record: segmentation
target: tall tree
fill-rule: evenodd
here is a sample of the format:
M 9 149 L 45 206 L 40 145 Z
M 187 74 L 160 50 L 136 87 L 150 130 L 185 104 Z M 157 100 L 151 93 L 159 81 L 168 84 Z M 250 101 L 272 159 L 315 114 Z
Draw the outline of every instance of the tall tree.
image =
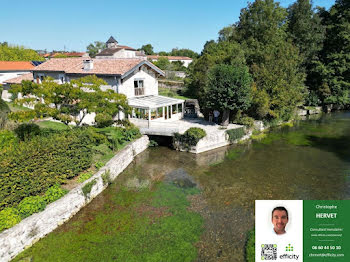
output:
M 321 62 L 319 56 L 319 54 L 322 49 L 325 36 L 325 27 L 322 23 L 322 20 L 320 14 L 320 10 L 312 8 L 312 1 L 308 0 L 298 0 L 288 8 L 288 31 L 294 43 L 299 49 L 299 51 L 303 60 L 303 66 L 305 69 L 306 77 L 306 81 L 305 83 L 309 90 L 309 94 L 306 102 L 310 105 L 315 105 L 318 103 L 318 99 L 320 82 L 319 76 L 315 73 Z
M 139 50 L 143 50 L 144 51 L 146 55 L 152 55 L 154 54 L 153 47 L 151 44 L 145 44 L 147 45 L 143 45 Z
M 218 64 L 209 71 L 208 82 L 208 87 L 205 96 L 205 101 L 207 108 L 223 110 L 222 126 L 227 126 L 229 122 L 230 111 L 234 111 L 235 113 L 239 110 L 246 111 L 250 107 L 251 97 L 251 77 L 247 66 L 237 66 L 222 64 Z
M 183 49 L 173 48 L 171 52 L 168 54 L 171 56 L 184 56 L 192 58 L 198 58 L 198 53 L 197 53 L 192 50 L 188 49 Z
M 21 46 L 11 46 L 6 42 L 2 42 L 4 43 L 0 43 L 0 61 L 43 61 L 44 59 L 43 57 L 39 56 L 37 52 L 31 49 L 27 49 Z
M 332 7 L 329 12 L 323 12 L 324 22 L 327 28 L 326 31 L 326 37 L 323 50 L 321 51 L 323 64 L 319 66 L 319 72 L 322 78 L 321 89 L 322 97 L 324 104 L 336 104 L 341 106 L 345 106 L 350 104 L 350 43 L 350 2 L 347 0 L 336 0 L 335 4 Z
M 215 65 L 220 64 L 224 64 L 238 66 L 245 65 L 245 60 L 243 51 L 238 43 L 224 41 L 218 43 L 212 40 L 206 43 L 200 57 L 192 62 L 189 66 L 189 71 L 188 76 L 185 80 L 189 95 L 198 98 L 201 106 L 205 106 L 204 101 L 204 95 L 206 90 L 208 77 L 208 73 Z
M 255 2 L 249 3 L 247 8 L 242 9 L 239 22 L 237 24 L 237 32 L 235 40 L 240 42 L 244 48 L 248 65 L 253 76 L 254 82 L 253 105 L 252 112 L 255 117 L 271 119 L 276 118 L 288 119 L 293 113 L 297 105 L 303 103 L 305 94 L 304 75 L 300 69 L 302 60 L 297 49 L 288 38 L 286 31 L 287 10 L 281 7 L 273 0 L 256 0 Z
M 91 58 L 94 58 L 98 52 L 99 53 L 102 50 L 106 48 L 106 44 L 103 42 L 99 41 L 95 41 L 93 45 L 93 43 L 90 43 L 87 47 L 87 52 Z

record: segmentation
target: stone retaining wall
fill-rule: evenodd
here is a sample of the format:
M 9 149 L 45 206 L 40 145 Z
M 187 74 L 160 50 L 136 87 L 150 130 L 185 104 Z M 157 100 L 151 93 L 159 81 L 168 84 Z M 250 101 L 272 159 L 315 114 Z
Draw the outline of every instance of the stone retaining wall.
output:
M 15 226 L 0 233 L 0 261 L 4 262 L 9 261 L 25 249 L 30 246 L 68 220 L 100 193 L 109 185 L 103 183 L 102 176 L 105 172 L 109 170 L 111 180 L 115 179 L 133 160 L 136 155 L 147 149 L 149 141 L 148 136 L 144 136 L 128 145 L 114 156 L 111 160 L 92 177 L 72 190 L 66 195 L 60 199 L 48 205 L 44 211 L 35 214 L 23 220 Z M 82 187 L 86 184 L 96 179 L 96 182 L 87 198 L 82 194 Z

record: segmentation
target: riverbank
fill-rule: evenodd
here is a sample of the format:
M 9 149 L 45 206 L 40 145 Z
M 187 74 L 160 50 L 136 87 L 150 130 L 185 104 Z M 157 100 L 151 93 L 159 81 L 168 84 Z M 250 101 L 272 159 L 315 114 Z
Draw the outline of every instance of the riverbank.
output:
M 149 140 L 147 136 L 143 136 L 135 141 L 128 145 L 114 156 L 108 163 L 89 179 L 72 190 L 63 197 L 47 206 L 44 211 L 35 214 L 23 220 L 18 224 L 11 228 L 4 231 L 0 234 L 0 261 L 9 261 L 26 248 L 30 246 L 68 220 L 78 212 L 81 208 L 85 206 L 108 186 L 110 180 L 114 180 L 134 159 L 134 157 L 148 148 Z

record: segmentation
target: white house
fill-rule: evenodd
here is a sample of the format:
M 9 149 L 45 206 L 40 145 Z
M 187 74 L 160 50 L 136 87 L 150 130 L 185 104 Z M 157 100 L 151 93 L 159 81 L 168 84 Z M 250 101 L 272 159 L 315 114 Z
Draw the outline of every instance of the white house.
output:
M 131 47 L 123 45 L 119 45 L 117 40 L 115 40 L 112 36 L 107 40 L 106 44 L 106 48 L 102 50 L 97 54 L 96 55 L 96 59 L 105 59 L 126 58 L 141 58 L 146 59 L 146 57 L 142 51 L 138 51 L 135 49 Z
M 6 101 L 10 101 L 11 96 L 12 95 L 8 93 L 6 82 L 7 80 L 19 77 L 20 76 L 30 73 L 33 68 L 35 67 L 32 62 L 28 61 L 0 61 L 0 85 L 4 85 L 4 89 L 1 95 L 1 98 Z
M 133 114 L 129 116 L 130 120 L 152 123 L 150 121 L 164 121 L 177 120 L 183 117 L 184 100 L 166 97 L 158 95 L 158 76 L 164 76 L 164 72 L 147 60 L 136 58 L 105 59 L 67 58 L 53 58 L 33 69 L 33 81 L 40 83 L 46 77 L 51 77 L 59 83 L 69 82 L 70 80 L 88 75 L 94 75 L 106 81 L 109 85 L 102 87 L 112 89 L 118 93 L 124 94 L 128 99 L 129 105 L 134 108 Z M 95 114 L 89 116 L 84 118 L 84 123 L 90 124 L 94 122 Z M 118 118 L 122 120 L 125 116 L 121 113 Z

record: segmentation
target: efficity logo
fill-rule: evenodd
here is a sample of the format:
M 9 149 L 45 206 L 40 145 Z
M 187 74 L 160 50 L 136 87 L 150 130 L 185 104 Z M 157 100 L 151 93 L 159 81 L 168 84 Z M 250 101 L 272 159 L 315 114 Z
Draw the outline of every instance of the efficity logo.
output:
M 293 250 L 293 246 L 290 244 L 289 243 L 287 247 L 286 245 L 286 252 L 292 252 Z
M 289 253 L 294 251 L 294 247 L 290 244 L 289 244 L 285 247 L 285 251 L 288 252 L 288 253 L 280 255 L 279 258 L 282 259 L 298 260 L 299 259 L 299 255 L 295 254 L 293 254 Z

